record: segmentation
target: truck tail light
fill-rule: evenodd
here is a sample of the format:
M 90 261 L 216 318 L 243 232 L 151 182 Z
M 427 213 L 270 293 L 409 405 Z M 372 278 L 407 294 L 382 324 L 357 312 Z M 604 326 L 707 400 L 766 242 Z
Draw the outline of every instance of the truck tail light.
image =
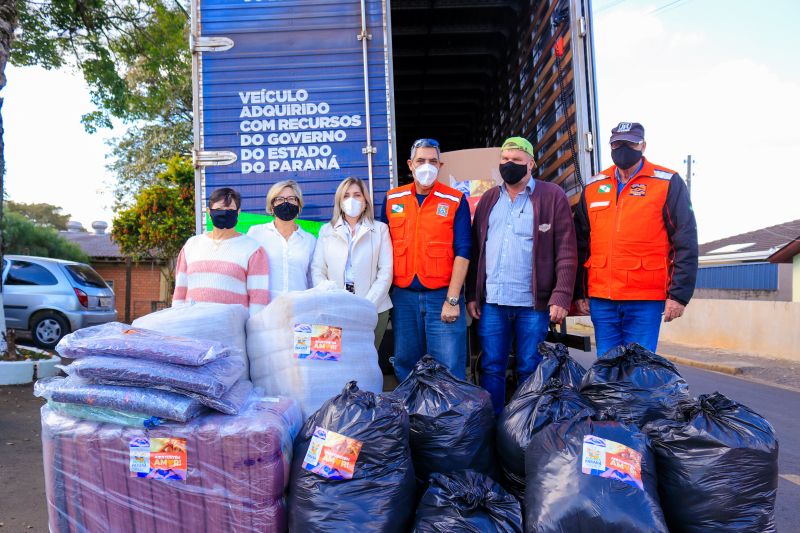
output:
M 88 308 L 88 298 L 87 294 L 83 291 L 77 288 L 73 288 L 76 294 L 81 305 Z

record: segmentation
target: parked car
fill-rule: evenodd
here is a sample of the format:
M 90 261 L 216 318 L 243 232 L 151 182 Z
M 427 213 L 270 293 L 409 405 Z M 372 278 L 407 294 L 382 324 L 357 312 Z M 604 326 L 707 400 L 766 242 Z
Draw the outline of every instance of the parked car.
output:
M 46 349 L 54 348 L 63 336 L 79 329 L 113 321 L 117 318 L 114 293 L 99 274 L 88 265 L 76 262 L 38 257 L 9 255 L 4 257 L 2 274 L 4 311 L 7 328 L 18 330 L 29 331 L 35 344 Z

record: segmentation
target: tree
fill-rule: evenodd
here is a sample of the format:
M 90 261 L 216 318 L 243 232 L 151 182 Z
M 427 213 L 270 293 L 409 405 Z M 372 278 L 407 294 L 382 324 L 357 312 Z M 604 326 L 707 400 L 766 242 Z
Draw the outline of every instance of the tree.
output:
M 169 287 L 173 287 L 176 260 L 185 242 L 194 235 L 194 170 L 190 160 L 175 156 L 166 163 L 167 169 L 158 176 L 158 182 L 145 188 L 139 193 L 133 206 L 118 212 L 113 222 L 112 238 L 118 245 L 122 253 L 138 260 L 145 258 L 156 260 L 166 265 Z M 170 305 L 171 294 L 168 289 L 167 304 Z
M 72 215 L 68 214 L 62 214 L 62 207 L 44 203 L 33 203 L 29 204 L 16 202 L 9 200 L 4 207 L 9 212 L 13 212 L 21 214 L 38 226 L 50 227 L 59 230 L 67 230 L 66 225 Z
M 115 211 L 131 203 L 139 190 L 155 183 L 157 175 L 166 170 L 163 161 L 177 153 L 188 153 L 191 148 L 192 99 L 191 86 L 191 54 L 188 48 L 189 16 L 179 0 L 18 0 L 20 27 L 11 57 L 12 63 L 18 66 L 37 65 L 47 68 L 73 67 L 82 72 L 98 110 L 85 114 L 82 120 L 87 131 L 92 132 L 101 127 L 112 128 L 112 116 L 134 126 L 114 141 L 113 161 L 107 167 L 119 177 L 115 192 Z
M 68 241 L 52 228 L 37 225 L 32 221 L 17 212 L 7 212 L 3 220 L 3 240 L 5 245 L 4 254 L 28 255 L 68 260 L 85 263 L 89 261 L 88 257 L 78 245 Z

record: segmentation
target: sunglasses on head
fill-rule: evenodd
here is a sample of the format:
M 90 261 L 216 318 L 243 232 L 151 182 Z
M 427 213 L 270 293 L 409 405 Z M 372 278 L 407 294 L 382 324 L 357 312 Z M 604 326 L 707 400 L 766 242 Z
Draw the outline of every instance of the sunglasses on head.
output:
M 424 139 L 419 139 L 413 143 L 412 148 L 427 147 L 439 147 L 439 143 L 432 139 L 422 138 Z

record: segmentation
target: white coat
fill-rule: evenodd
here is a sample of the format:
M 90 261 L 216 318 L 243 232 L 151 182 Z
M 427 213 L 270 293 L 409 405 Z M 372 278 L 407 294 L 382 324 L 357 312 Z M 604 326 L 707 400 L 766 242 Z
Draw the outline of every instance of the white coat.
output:
M 355 294 L 366 298 L 374 303 L 379 313 L 391 308 L 392 304 L 388 294 L 393 278 L 393 249 L 388 226 L 380 221 L 370 222 L 364 218 L 355 237 L 352 254 Z M 349 250 L 344 222 L 341 218 L 334 227 L 328 222 L 320 229 L 311 265 L 312 282 L 315 287 L 326 280 L 334 281 L 339 288 L 345 289 L 345 271 Z

